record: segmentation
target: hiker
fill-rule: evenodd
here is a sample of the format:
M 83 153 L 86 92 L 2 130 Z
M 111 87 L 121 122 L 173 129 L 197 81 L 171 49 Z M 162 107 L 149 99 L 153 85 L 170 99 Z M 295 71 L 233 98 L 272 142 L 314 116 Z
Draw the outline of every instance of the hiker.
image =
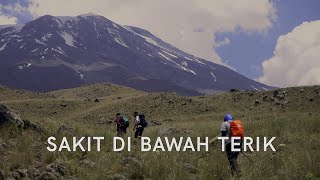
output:
M 125 116 L 123 116 L 119 113 L 116 114 L 116 119 L 115 121 L 117 125 L 117 136 L 121 136 L 120 137 L 124 135 L 125 134 L 126 134 L 127 129 L 129 125 L 129 123 Z
M 222 123 L 220 131 L 221 131 L 221 136 L 224 137 L 230 137 L 226 140 L 225 144 L 226 154 L 230 165 L 232 176 L 237 175 L 239 175 L 239 171 L 237 161 L 238 156 L 240 152 L 232 151 L 231 150 L 231 137 L 241 137 L 241 139 L 243 139 L 244 131 L 242 126 L 242 122 L 239 120 L 233 120 L 232 116 L 230 114 L 226 114 L 224 117 L 224 122 Z M 240 146 L 234 146 L 234 148 L 242 148 L 242 140 L 234 140 L 235 143 L 240 143 Z
M 145 127 L 147 126 L 147 121 L 146 123 L 145 117 L 144 115 L 137 113 L 139 112 L 134 112 L 135 124 L 133 130 L 137 130 L 135 132 L 135 136 L 133 137 L 137 138 L 141 138 L 143 132 Z

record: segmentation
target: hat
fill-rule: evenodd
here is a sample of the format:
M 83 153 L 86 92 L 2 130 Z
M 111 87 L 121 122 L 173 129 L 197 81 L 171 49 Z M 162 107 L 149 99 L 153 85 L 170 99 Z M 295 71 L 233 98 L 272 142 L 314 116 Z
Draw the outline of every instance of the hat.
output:
M 226 121 L 233 120 L 233 119 L 231 115 L 232 114 L 226 114 L 224 117 L 224 121 Z

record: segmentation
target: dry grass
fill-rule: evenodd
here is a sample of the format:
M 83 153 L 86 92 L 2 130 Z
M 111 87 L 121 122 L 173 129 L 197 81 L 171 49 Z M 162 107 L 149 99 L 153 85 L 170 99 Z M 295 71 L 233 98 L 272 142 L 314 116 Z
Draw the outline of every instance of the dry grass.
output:
M 241 154 L 239 160 L 243 178 L 248 179 L 258 178 L 263 179 L 271 178 L 280 179 L 313 179 L 320 178 L 320 163 L 318 163 L 320 146 L 320 122 L 318 118 L 320 114 L 320 103 L 319 86 L 280 90 L 280 92 L 286 91 L 285 99 L 275 102 L 268 98 L 273 97 L 273 92 L 252 93 L 254 92 L 229 93 L 200 97 L 180 97 L 173 94 L 159 93 L 149 94 L 118 86 L 94 85 L 78 89 L 73 89 L 50 93 L 55 98 L 42 98 L 48 95 L 21 100 L 7 98 L 3 103 L 14 109 L 24 118 L 37 123 L 48 130 L 48 134 L 40 135 L 31 131 L 22 131 L 12 128 L 0 129 L 0 142 L 8 143 L 17 142 L 12 147 L 9 154 L 0 148 L 1 156 L 6 158 L 6 163 L 0 163 L 0 169 L 11 171 L 16 168 L 29 168 L 36 167 L 39 162 L 44 166 L 58 160 L 63 162 L 67 168 L 69 178 L 82 179 L 107 179 L 125 176 L 131 179 L 208 179 L 231 178 L 225 153 L 220 151 L 220 145 L 211 145 L 208 152 L 140 152 L 139 142 L 134 140 L 131 152 L 113 152 L 111 141 L 116 134 L 114 125 L 107 123 L 113 119 L 116 112 L 122 112 L 132 121 L 132 112 L 137 111 L 145 113 L 149 121 L 156 120 L 163 124 L 159 126 L 151 126 L 146 129 L 144 135 L 150 137 L 155 140 L 160 130 L 166 127 L 174 127 L 181 130 L 181 133 L 170 135 L 170 137 L 188 136 L 194 139 L 198 137 L 215 137 L 219 132 L 219 128 L 223 115 L 228 112 L 232 113 L 235 117 L 243 120 L 247 136 L 254 137 L 258 136 L 277 137 L 274 143 L 276 147 L 280 144 L 286 144 L 285 149 L 275 153 L 269 152 L 255 152 L 247 154 L 254 162 L 253 164 Z M 77 136 L 105 136 L 102 152 L 90 152 L 85 155 L 79 152 L 75 153 L 64 152 L 48 153 L 43 143 L 49 135 L 64 136 L 66 132 L 56 132 L 63 125 L 73 129 Z M 92 167 L 79 162 L 84 157 L 96 164 Z M 132 123 L 127 135 L 133 137 Z M 97 97 L 100 102 L 93 102 Z M 260 103 L 256 104 L 257 99 Z

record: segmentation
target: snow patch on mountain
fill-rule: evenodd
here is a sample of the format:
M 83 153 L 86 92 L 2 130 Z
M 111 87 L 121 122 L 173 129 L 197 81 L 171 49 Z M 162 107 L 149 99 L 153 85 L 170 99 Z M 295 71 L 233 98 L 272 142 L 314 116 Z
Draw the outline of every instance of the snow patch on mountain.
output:
M 141 37 L 145 39 L 145 41 L 152 45 L 156 46 L 167 51 L 172 51 L 164 47 L 159 44 L 153 39 L 140 34 L 136 33 L 137 34 Z
M 100 36 L 100 35 L 97 29 L 97 24 L 94 22 L 93 21 L 94 28 L 97 35 L 97 38 L 101 37 Z
M 4 43 L 2 46 L 1 48 L 0 46 L 0 51 L 3 51 L 6 47 L 8 42 Z
M 251 86 L 252 88 L 257 91 L 261 91 L 260 90 L 252 85 Z
M 107 29 L 109 33 L 114 39 L 114 41 L 121 45 L 122 46 L 127 47 L 125 48 L 129 48 L 129 47 L 122 39 L 119 35 L 119 31 L 118 30 L 110 29 L 112 28 L 107 28 Z
M 188 67 L 188 66 L 187 62 L 183 61 L 182 63 L 181 61 L 181 65 Z
M 118 35 L 119 31 L 118 30 L 110 29 L 112 28 L 107 28 L 107 29 L 109 33 L 109 34 L 113 36 L 114 35 Z
M 45 35 L 41 38 L 41 40 L 46 42 L 47 40 L 48 42 L 48 38 L 51 38 L 52 34 L 50 33 L 49 33 Z
M 172 57 L 177 58 L 179 57 L 177 56 L 172 54 L 166 51 L 162 51 Z
M 46 45 L 47 44 L 37 39 L 35 39 L 35 42 L 42 45 Z
M 172 61 L 170 62 L 177 63 L 175 62 L 166 56 L 159 52 L 158 53 L 159 55 L 167 60 Z
M 23 37 L 18 35 L 17 35 L 13 35 L 9 37 L 14 38 L 18 38 Z
M 194 60 L 186 56 L 184 58 L 188 60 L 192 61 Z
M 195 61 L 203 65 L 207 65 L 199 60 L 200 59 L 194 58 L 194 59 Z
M 148 42 L 148 43 L 161 48 L 168 51 L 172 51 L 168 49 L 164 47 L 163 47 L 157 43 L 154 39 L 151 38 L 140 34 L 131 29 L 129 26 L 122 26 L 123 28 L 132 33 L 136 35 L 141 37 L 142 38 L 147 42 Z
M 115 37 L 114 38 L 115 42 L 116 42 L 121 45 L 127 48 L 129 48 L 122 40 L 121 38 Z
M 214 78 L 214 82 L 217 82 L 217 79 L 213 72 L 211 72 L 212 77 Z
M 22 70 L 22 69 L 30 67 L 32 64 L 31 63 L 27 63 L 27 64 L 19 66 L 18 65 L 18 69 Z
M 15 33 L 19 33 L 24 26 L 25 25 L 6 25 L 4 26 L 0 26 L 0 30 L 3 29 L 8 28 L 12 28 L 12 30 L 8 31 L 7 31 L 4 33 L 0 35 L 6 35 Z
M 146 42 L 150 44 L 158 47 L 164 50 L 162 50 L 162 51 L 170 56 L 177 58 L 178 58 L 178 55 L 182 57 L 183 57 L 188 60 L 197 62 L 198 63 L 203 65 L 207 65 L 206 64 L 195 57 L 194 56 L 191 58 L 187 56 L 192 56 L 192 55 L 182 52 L 181 51 L 182 54 L 178 53 L 181 52 L 170 45 L 168 46 L 173 48 L 167 49 L 169 48 L 164 47 L 157 42 L 157 41 L 152 38 L 146 36 L 138 33 L 134 31 L 131 27 L 127 26 L 121 26 L 124 28 L 128 31 L 134 34 L 139 36 L 145 40 Z M 172 54 L 173 52 L 175 53 L 173 54 Z M 174 55 L 174 54 L 178 54 L 176 55 Z
M 73 47 L 78 48 L 73 44 L 76 42 L 73 37 L 73 36 L 65 32 L 60 32 L 62 33 L 59 33 L 63 39 L 64 39 L 66 44 Z
M 142 37 L 149 43 L 151 44 L 162 48 L 162 47 L 158 45 L 156 41 L 151 38 L 141 35 L 140 36 Z
M 62 21 L 58 18 L 55 18 L 55 20 L 57 23 L 59 28 L 63 28 L 63 26 L 64 26 Z
M 79 74 L 80 78 L 80 79 L 85 80 L 85 78 L 83 77 L 85 77 L 80 71 L 76 70 L 75 71 Z
M 47 36 L 44 36 L 40 39 L 43 41 L 47 41 L 49 40 L 45 37 Z
M 57 47 L 57 49 L 53 48 L 50 49 L 54 51 L 55 51 L 63 55 L 65 55 L 65 52 L 60 48 L 62 47 Z
M 113 27 L 118 28 L 119 28 L 116 24 L 112 23 Z
M 68 21 L 70 21 L 74 19 L 74 17 L 66 16 L 57 16 L 57 17 L 63 24 L 67 22 Z
M 191 73 L 195 75 L 197 75 L 194 71 L 187 68 L 181 65 L 170 59 L 170 58 L 159 52 L 158 53 L 158 54 L 167 60 L 171 61 L 172 62 L 182 69 L 183 70 Z
M 194 71 L 187 68 L 185 68 L 185 67 L 180 65 L 181 68 L 185 71 L 192 73 L 192 74 L 197 75 Z

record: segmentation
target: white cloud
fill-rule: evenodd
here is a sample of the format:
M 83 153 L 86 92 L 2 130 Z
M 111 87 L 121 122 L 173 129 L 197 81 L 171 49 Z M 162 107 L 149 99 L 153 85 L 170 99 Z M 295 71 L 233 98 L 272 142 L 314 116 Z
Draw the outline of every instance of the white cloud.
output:
M 22 5 L 18 2 L 4 6 L 0 6 L 0 8 L 5 10 L 9 12 L 11 13 L 9 14 L 20 14 L 24 13 L 28 11 L 28 8 L 26 7 L 20 6 Z
M 316 21 L 306 22 L 294 28 L 293 31 L 285 35 L 279 37 L 274 53 L 274 55 L 271 59 L 267 60 L 262 63 L 263 71 L 263 76 L 259 78 L 260 82 L 275 86 L 282 87 L 294 86 L 309 85 L 320 85 L 320 20 Z
M 16 24 L 17 20 L 17 18 L 9 16 L 3 14 L 3 8 L 4 10 L 6 6 L 4 6 L 0 4 L 0 25 L 12 24 Z
M 16 24 L 17 20 L 17 18 L 13 17 L 11 17 L 3 15 L 0 13 L 0 25 L 15 24 Z
M 68 0 L 67 2 L 64 0 L 30 0 L 31 4 L 28 8 L 33 15 L 38 16 L 47 14 L 56 15 L 68 15 L 73 16 L 90 12 L 96 13 L 104 16 L 121 24 L 132 25 L 147 29 L 164 40 L 185 51 L 206 59 L 221 63 L 223 62 L 214 49 L 216 46 L 214 33 L 219 32 L 232 32 L 239 28 L 240 29 L 247 32 L 263 32 L 272 26 L 273 22 L 276 18 L 275 8 L 272 2 L 268 0 L 210 0 L 129 0 Z M 201 31 L 193 31 L 196 29 L 201 29 Z
M 216 40 L 215 45 L 216 49 L 217 47 L 221 47 L 227 45 L 231 43 L 231 40 L 229 38 L 225 37 L 224 40 L 220 41 L 217 42 Z

